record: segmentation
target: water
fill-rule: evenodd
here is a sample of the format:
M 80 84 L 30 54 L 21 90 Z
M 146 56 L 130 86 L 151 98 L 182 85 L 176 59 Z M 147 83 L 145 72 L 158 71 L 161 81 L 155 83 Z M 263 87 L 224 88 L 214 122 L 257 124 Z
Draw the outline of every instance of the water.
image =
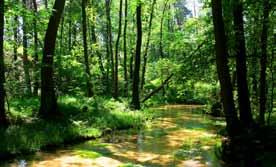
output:
M 47 152 L 39 152 L 32 156 L 26 157 L 22 157 L 3 166 L 20 167 L 25 167 L 29 166 L 36 167 L 86 167 L 90 166 L 97 167 L 118 167 L 125 166 L 129 167 L 134 166 L 160 167 L 158 166 L 171 167 L 177 166 L 186 167 L 206 167 L 211 166 L 213 167 L 220 166 L 215 154 L 215 146 L 220 144 L 220 136 L 216 135 L 216 131 L 224 125 L 224 121 L 220 119 L 213 119 L 206 115 L 202 114 L 200 106 L 182 105 L 169 105 L 155 110 L 162 110 L 162 117 L 156 120 L 147 128 L 140 130 L 132 130 L 115 132 L 100 139 L 86 142 L 81 144 Z

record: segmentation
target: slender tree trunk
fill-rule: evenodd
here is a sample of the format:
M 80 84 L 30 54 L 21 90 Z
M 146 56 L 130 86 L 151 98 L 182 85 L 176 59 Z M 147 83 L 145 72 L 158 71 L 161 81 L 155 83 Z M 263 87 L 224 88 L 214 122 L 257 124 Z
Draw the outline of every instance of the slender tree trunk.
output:
M 44 43 L 43 55 L 41 73 L 41 102 L 40 107 L 39 116 L 43 118 L 52 118 L 58 115 L 59 111 L 58 113 L 57 101 L 55 93 L 53 75 L 53 60 L 55 49 L 55 48 L 57 33 L 60 21 L 65 4 L 65 0 L 56 0 L 53 8 L 46 32 Z
M 260 94 L 259 101 L 260 105 L 259 122 L 262 125 L 266 124 L 265 123 L 266 101 L 267 102 L 266 92 L 267 86 L 266 78 L 267 60 L 267 42 L 268 36 L 269 10 L 269 0 L 263 0 L 263 21 L 261 39 L 261 57 L 260 64 L 261 68 L 260 77 Z
M 86 8 L 87 0 L 82 0 L 82 19 L 83 35 L 83 40 L 84 56 L 85 64 L 86 80 L 87 92 L 86 92 L 88 97 L 92 97 L 93 95 L 92 87 L 91 78 L 90 68 L 88 55 L 87 40 L 87 29 L 86 12 Z
M 128 0 L 125 0 L 125 6 L 124 10 L 125 15 L 124 30 L 123 34 L 124 42 L 123 40 L 124 46 L 124 60 L 123 64 L 124 72 L 124 96 L 128 96 L 128 78 L 127 61 L 127 36 L 128 14 Z
M 4 50 L 3 46 L 4 42 L 4 0 L 1 0 L 0 3 L 0 128 L 2 127 L 6 127 L 8 123 L 5 110 L 5 90 L 4 88 L 5 76 L 4 57 Z
M 147 63 L 147 59 L 149 47 L 150 42 L 151 38 L 152 20 L 153 21 L 154 14 L 154 10 L 156 2 L 156 0 L 153 0 L 151 7 L 151 11 L 150 15 L 149 24 L 147 38 L 146 46 L 145 47 L 145 51 L 143 57 L 143 66 L 142 70 L 141 85 L 141 89 L 143 93 L 143 90 L 145 82 L 145 76 Z
M 48 0 L 44 0 L 44 4 L 46 9 L 48 9 Z
M 33 21 L 34 37 L 34 61 L 35 69 L 34 76 L 35 74 L 34 78 L 35 82 L 34 80 L 34 87 L 33 94 L 36 96 L 38 96 L 39 82 L 39 72 L 38 74 L 39 69 L 39 65 L 38 50 L 38 39 L 37 22 L 38 15 L 37 10 L 37 5 L 36 0 L 33 0 L 34 19 Z
M 112 27 L 110 11 L 111 9 L 111 0 L 105 0 L 106 7 L 106 11 L 107 25 L 106 25 L 108 41 L 108 45 L 109 51 L 108 51 L 110 55 L 109 54 L 110 59 L 111 71 L 112 85 L 114 82 L 114 74 L 115 76 L 114 69 L 114 58 L 113 53 L 112 36 Z
M 227 124 L 227 131 L 230 137 L 234 137 L 237 133 L 239 125 L 239 123 L 237 115 L 235 108 L 233 97 L 232 87 L 227 58 L 228 56 L 227 46 L 226 43 L 227 43 L 226 39 L 223 19 L 222 14 L 222 7 L 221 0 L 212 0 L 212 9 L 215 39 L 216 58 L 217 70 L 220 83 L 221 91 L 222 102 Z
M 119 51 L 120 40 L 122 28 L 122 10 L 123 0 L 120 0 L 119 15 L 119 21 L 118 34 L 116 42 L 115 53 L 115 61 L 114 78 L 114 87 L 113 85 L 114 89 L 113 96 L 116 100 L 117 99 L 119 95 L 118 80 L 118 67 Z
M 137 34 L 136 49 L 135 64 L 134 69 L 133 84 L 132 97 L 132 101 L 131 103 L 134 109 L 140 109 L 139 89 L 140 67 L 141 49 L 142 41 L 142 26 L 141 11 L 142 5 L 140 1 L 138 5 L 136 8 L 136 14 L 137 30 Z
M 23 32 L 23 66 L 24 70 L 25 84 L 25 90 L 26 95 L 30 96 L 32 91 L 31 88 L 31 82 L 29 68 L 30 70 L 30 62 L 28 58 L 28 44 L 27 29 L 26 16 L 26 12 L 24 12 L 23 17 L 23 22 L 22 26 Z M 23 0 L 24 10 L 27 10 L 27 5 L 26 0 Z
M 68 31 L 68 46 L 69 54 L 71 54 L 72 46 L 72 16 L 71 12 L 72 6 L 72 0 L 70 0 L 69 3 L 69 10 L 68 15 L 69 13 L 68 22 L 68 28 L 69 26 Z
M 160 36 L 159 47 L 160 57 L 163 58 L 164 58 L 163 45 L 163 28 L 165 13 L 167 8 L 168 0 L 166 0 L 164 5 L 161 18 L 160 29 Z
M 274 73 L 276 72 L 275 69 L 274 62 L 275 62 L 274 58 L 275 60 L 275 48 L 276 50 L 275 46 L 273 49 L 272 47 L 271 59 L 270 66 L 271 82 L 271 89 L 270 104 L 270 108 L 268 117 L 267 122 L 268 125 L 270 125 L 271 114 L 273 113 L 274 101 L 274 92 L 275 82 Z M 276 42 L 276 34 L 274 34 L 274 45 Z
M 13 58 L 14 62 L 17 61 L 18 57 L 18 51 L 17 53 L 18 43 L 18 30 L 19 32 L 18 28 L 19 24 L 18 17 L 17 15 L 15 16 L 14 17 L 14 24 L 13 31 L 14 35 L 13 40 L 14 40 L 13 51 Z
M 234 25 L 235 32 L 236 62 L 237 82 L 238 96 L 238 100 L 240 116 L 241 123 L 246 127 L 250 127 L 253 123 L 253 121 L 250 104 L 247 77 L 246 55 L 245 41 L 244 32 L 243 10 L 243 8 L 242 1 L 238 0 L 234 0 L 236 1 L 233 1 L 234 5 L 233 7 Z

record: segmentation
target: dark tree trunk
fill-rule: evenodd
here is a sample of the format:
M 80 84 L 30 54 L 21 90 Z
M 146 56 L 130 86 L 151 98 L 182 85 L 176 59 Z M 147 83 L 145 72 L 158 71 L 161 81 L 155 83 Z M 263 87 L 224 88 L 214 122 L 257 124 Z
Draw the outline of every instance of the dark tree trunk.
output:
M 26 12 L 24 11 L 23 18 L 23 22 L 22 26 L 23 32 L 23 67 L 24 71 L 25 85 L 25 92 L 27 96 L 31 95 L 31 82 L 29 68 L 30 70 L 30 62 L 28 58 L 28 44 L 27 29 Z M 28 10 L 27 9 L 27 5 L 26 0 L 23 0 L 24 10 Z
M 225 115 L 227 124 L 227 131 L 230 137 L 234 137 L 237 133 L 239 125 L 239 122 L 235 108 L 233 97 L 232 87 L 227 58 L 228 56 L 227 46 L 226 43 L 227 43 L 226 39 L 223 19 L 222 14 L 222 7 L 221 0 L 212 0 L 212 9 L 213 19 L 215 38 L 216 60 L 218 76 L 219 78 L 221 90 L 221 96 Z
M 48 0 L 44 0 L 44 4 L 46 9 L 48 9 Z
M 43 57 L 42 61 L 41 76 L 41 102 L 40 107 L 39 116 L 43 118 L 52 118 L 57 116 L 59 112 L 58 113 L 57 101 L 55 93 L 55 89 L 53 77 L 53 60 L 55 49 L 55 48 L 57 33 L 60 21 L 65 4 L 65 0 L 56 0 L 54 4 L 53 10 L 49 21 L 48 26 L 45 37 L 44 42 Z
M 156 0 L 153 0 L 151 8 L 151 10 L 149 22 L 148 32 L 147 36 L 147 40 L 145 48 L 145 51 L 143 57 L 143 66 L 142 70 L 141 83 L 141 89 L 143 93 L 143 90 L 145 82 L 145 76 L 147 63 L 147 59 L 149 47 L 150 42 L 151 38 L 152 20 L 153 21 L 154 14 L 154 10 L 156 2 Z
M 136 8 L 136 14 L 137 30 L 137 34 L 136 49 L 135 64 L 134 68 L 133 83 L 132 97 L 132 101 L 131 103 L 134 109 L 140 109 L 139 91 L 140 66 L 141 53 L 142 37 L 142 28 L 141 11 L 142 6 L 141 1 Z
M 19 31 L 18 29 L 19 23 L 17 14 L 14 18 L 14 24 L 13 31 L 14 35 L 13 40 L 14 40 L 13 51 L 13 58 L 14 62 L 17 61 L 18 57 L 18 51 L 17 53 L 18 43 L 18 31 Z
M 87 92 L 86 92 L 88 97 L 92 97 L 93 95 L 92 87 L 91 78 L 90 68 L 88 55 L 87 40 L 87 29 L 86 12 L 86 8 L 87 0 L 82 0 L 82 20 L 83 36 L 83 42 L 84 56 L 85 64 L 86 80 Z
M 122 8 L 123 2 L 124 1 L 120 0 L 119 13 L 119 21 L 118 34 L 116 42 L 115 51 L 115 61 L 114 78 L 114 87 L 113 85 L 114 89 L 113 96 L 116 100 L 117 99 L 119 95 L 118 80 L 118 67 L 119 51 L 120 40 L 122 28 Z
M 261 68 L 260 75 L 260 94 L 259 101 L 260 105 L 259 122 L 262 125 L 266 124 L 265 123 L 266 101 L 267 102 L 266 92 L 267 86 L 266 78 L 267 60 L 267 42 L 268 36 L 269 10 L 269 0 L 263 0 L 263 21 L 261 39 L 261 57 L 260 64 Z
M 238 0 L 234 0 L 236 1 L 233 1 L 234 5 L 233 7 L 234 25 L 235 32 L 236 64 L 237 83 L 238 95 L 238 100 L 240 116 L 241 123 L 246 127 L 250 127 L 253 123 L 253 121 L 250 104 L 247 77 L 246 55 L 245 41 L 244 32 L 243 10 L 243 8 L 242 1 Z
M 5 90 L 4 88 L 5 76 L 4 57 L 3 42 L 4 44 L 4 0 L 1 0 L 0 3 L 0 128 L 2 127 L 6 127 L 8 123 L 5 110 Z
M 39 71 L 38 48 L 38 39 L 37 22 L 38 15 L 37 10 L 37 5 L 36 0 L 33 0 L 34 19 L 33 22 L 34 38 L 34 61 L 35 69 L 34 76 L 35 74 L 34 78 L 35 82 L 34 80 L 34 87 L 33 94 L 36 96 L 38 96 L 39 82 L 39 74 L 38 70 Z
M 127 61 L 127 36 L 126 38 L 127 34 L 127 30 L 128 18 L 127 19 L 128 15 L 128 0 L 125 0 L 125 6 L 124 10 L 125 15 L 124 30 L 123 34 L 124 42 L 123 40 L 124 46 L 124 60 L 123 64 L 124 72 L 124 96 L 128 96 L 128 78 Z

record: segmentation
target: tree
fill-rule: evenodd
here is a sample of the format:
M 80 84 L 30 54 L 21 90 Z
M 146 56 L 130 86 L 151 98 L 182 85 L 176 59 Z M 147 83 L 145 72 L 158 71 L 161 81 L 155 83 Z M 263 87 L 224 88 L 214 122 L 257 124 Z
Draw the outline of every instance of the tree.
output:
M 28 45 L 27 28 L 27 21 L 26 10 L 28 9 L 26 0 L 23 0 L 24 9 L 23 18 L 22 28 L 23 32 L 23 64 L 25 81 L 25 85 L 26 93 L 27 95 L 31 95 L 32 90 L 31 87 L 30 70 L 29 72 L 30 66 L 30 62 L 28 58 Z
M 119 94 L 118 81 L 118 64 L 119 50 L 120 40 L 122 28 L 122 6 L 123 1 L 121 0 L 120 0 L 119 11 L 119 17 L 118 30 L 118 34 L 115 46 L 115 62 L 114 77 L 114 81 L 113 85 L 114 84 L 113 88 L 114 88 L 113 96 L 116 100 L 117 99 Z
M 142 36 L 142 26 L 141 11 L 142 5 L 140 1 L 139 1 L 136 8 L 136 21 L 137 31 L 136 48 L 135 63 L 133 77 L 133 82 L 132 97 L 132 101 L 131 103 L 134 109 L 140 109 L 139 89 L 140 71 L 140 64 L 141 54 Z
M 221 94 L 222 101 L 223 105 L 223 109 L 225 114 L 227 124 L 226 128 L 228 133 L 230 137 L 234 137 L 238 130 L 239 123 L 237 115 L 233 98 L 233 94 L 232 90 L 233 90 L 230 77 L 227 57 L 228 57 L 227 45 L 225 44 L 227 43 L 226 38 L 224 24 L 222 14 L 222 7 L 221 0 L 212 0 L 212 8 L 213 20 L 214 28 L 215 40 L 216 60 L 218 77 L 220 82 Z
M 127 61 L 127 39 L 126 35 L 127 37 L 128 17 L 127 19 L 128 15 L 128 0 L 125 0 L 125 6 L 124 11 L 125 9 L 124 14 L 125 17 L 123 37 L 124 53 L 123 63 L 124 73 L 124 83 L 125 81 L 124 90 L 124 95 L 127 96 L 128 94 L 128 78 Z
M 247 77 L 246 55 L 245 41 L 244 32 L 243 10 L 243 5 L 241 1 L 242 0 L 237 0 L 233 1 L 234 4 L 233 9 L 235 37 L 236 59 L 236 66 L 237 80 L 238 96 L 238 100 L 240 116 L 241 123 L 248 128 L 251 124 L 252 126 L 253 121 L 250 104 Z
M 5 79 L 5 75 L 4 58 L 4 50 L 3 46 L 4 42 L 4 0 L 1 0 L 0 3 L 0 127 L 6 127 L 8 123 L 5 110 L 5 95 L 6 95 L 4 87 Z
M 260 75 L 260 95 L 259 100 L 260 108 L 259 119 L 259 123 L 264 126 L 265 120 L 266 104 L 267 100 L 266 93 L 267 85 L 266 78 L 267 60 L 267 42 L 268 36 L 269 10 L 269 0 L 263 0 L 263 21 L 262 25 L 261 42 L 261 55 L 260 64 L 261 68 Z
M 55 93 L 53 75 L 53 60 L 54 56 L 55 48 L 57 33 L 60 21 L 65 4 L 65 0 L 56 0 L 54 4 L 53 10 L 49 21 L 44 40 L 44 45 L 42 62 L 41 73 L 41 100 L 40 105 L 39 116 L 43 118 L 52 118 L 56 116 L 59 112 L 58 113 L 57 101 Z
M 87 29 L 86 12 L 86 8 L 87 0 L 82 0 L 82 20 L 83 36 L 83 44 L 85 65 L 86 80 L 87 94 L 88 97 L 92 97 L 93 95 L 91 79 L 91 75 L 89 61 L 88 55 L 87 40 Z
M 156 0 L 153 0 L 151 7 L 151 11 L 150 15 L 149 24 L 147 38 L 147 40 L 144 53 L 143 58 L 143 66 L 142 70 L 141 83 L 141 89 L 142 91 L 145 83 L 145 75 L 146 71 L 147 59 L 149 47 L 150 42 L 151 38 L 152 20 L 153 21 L 154 14 L 154 10 L 156 2 Z
M 39 65 L 38 52 L 38 36 L 37 23 L 38 13 L 37 8 L 37 4 L 36 0 L 33 0 L 33 7 L 34 17 L 33 22 L 34 44 L 34 56 L 35 72 L 34 87 L 33 94 L 37 96 L 38 95 L 39 83 L 39 75 L 37 74 L 39 69 L 38 63 Z

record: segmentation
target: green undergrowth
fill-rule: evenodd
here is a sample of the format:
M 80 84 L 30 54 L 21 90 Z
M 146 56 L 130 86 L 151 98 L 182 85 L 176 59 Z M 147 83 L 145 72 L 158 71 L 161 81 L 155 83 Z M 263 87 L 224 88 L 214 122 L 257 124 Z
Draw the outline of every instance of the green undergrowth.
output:
M 36 117 L 39 106 L 39 100 L 35 98 L 23 99 L 14 99 L 10 102 L 9 109 L 9 115 L 11 122 L 11 124 L 8 129 L 2 130 L 0 128 L 0 136 L 1 140 L 0 145 L 0 156 L 4 156 L 8 154 L 23 154 L 37 151 L 50 146 L 58 146 L 67 143 L 80 141 L 86 139 L 90 139 L 99 137 L 106 133 L 115 130 L 134 128 L 140 128 L 144 126 L 157 115 L 149 110 L 133 111 L 128 107 L 128 103 L 122 99 L 120 103 L 112 99 L 102 98 L 100 97 L 94 98 L 74 97 L 68 96 L 59 97 L 58 104 L 59 102 L 59 109 L 63 115 L 62 119 L 51 121 L 47 121 L 39 119 Z

